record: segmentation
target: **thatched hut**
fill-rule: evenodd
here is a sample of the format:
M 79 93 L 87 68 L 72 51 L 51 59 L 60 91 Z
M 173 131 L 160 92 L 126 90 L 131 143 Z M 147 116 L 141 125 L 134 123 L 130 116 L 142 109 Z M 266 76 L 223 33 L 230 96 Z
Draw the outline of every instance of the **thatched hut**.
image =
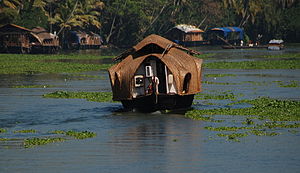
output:
M 115 60 L 120 61 L 109 69 L 109 73 L 113 95 L 113 100 L 117 101 L 121 101 L 125 108 L 136 108 L 149 111 L 160 109 L 171 109 L 182 108 L 191 106 L 195 94 L 201 91 L 201 71 L 202 59 L 195 58 L 191 54 L 196 52 L 180 46 L 175 43 L 157 35 L 150 35 L 127 51 L 115 58 Z
M 204 31 L 192 25 L 180 24 L 181 25 L 177 25 L 167 32 L 166 37 L 174 42 L 184 46 L 198 46 L 206 43 L 203 38 Z

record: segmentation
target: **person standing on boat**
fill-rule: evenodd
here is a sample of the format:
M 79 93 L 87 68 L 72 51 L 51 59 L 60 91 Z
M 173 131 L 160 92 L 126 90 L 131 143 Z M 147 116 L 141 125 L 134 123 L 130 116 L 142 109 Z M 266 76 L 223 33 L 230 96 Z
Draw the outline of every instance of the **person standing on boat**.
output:
M 151 88 L 153 88 L 156 95 L 160 94 L 159 93 L 158 88 L 159 82 L 159 78 L 157 76 L 153 76 L 152 79 L 152 83 L 153 87 Z

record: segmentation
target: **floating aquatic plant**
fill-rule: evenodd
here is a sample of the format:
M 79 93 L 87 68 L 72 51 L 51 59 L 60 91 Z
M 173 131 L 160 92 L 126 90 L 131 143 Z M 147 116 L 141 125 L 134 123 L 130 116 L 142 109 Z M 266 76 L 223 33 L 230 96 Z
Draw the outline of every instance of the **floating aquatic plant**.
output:
M 110 92 L 77 92 L 61 91 L 57 91 L 55 92 L 43 95 L 43 97 L 48 98 L 64 98 L 77 99 L 85 99 L 89 101 L 102 102 L 112 102 L 112 93 Z
M 195 95 L 195 98 L 198 99 L 202 99 L 206 100 L 208 99 L 223 100 L 229 99 L 230 100 L 235 100 L 238 98 L 236 97 L 243 96 L 242 94 L 235 94 L 231 92 L 222 92 L 218 94 L 213 94 L 199 93 Z
M 257 136 L 275 136 L 280 135 L 280 133 L 274 132 L 268 132 L 264 130 L 251 130 L 249 133 L 253 134 Z
M 38 130 L 31 129 L 28 129 L 24 130 L 17 130 L 13 132 L 15 133 L 36 133 L 37 131 Z
M 298 87 L 300 87 L 299 82 L 300 81 L 296 81 L 294 80 L 287 83 L 284 83 L 279 81 L 278 83 L 280 87 L 287 87 L 285 88 L 290 87 L 295 87 L 293 88 Z
M 222 137 L 227 137 L 227 140 L 232 140 L 236 142 L 240 142 L 240 140 L 236 138 L 240 138 L 248 136 L 248 134 L 246 133 L 232 133 L 230 134 L 218 133 L 217 136 Z
M 79 139 L 92 138 L 96 136 L 96 133 L 87 131 L 78 132 L 74 131 L 67 131 L 65 134 L 69 136 L 76 137 L 74 138 Z
M 248 135 L 265 136 L 276 136 L 282 134 L 273 130 L 276 130 L 285 128 L 290 129 L 300 128 L 300 123 L 294 121 L 300 121 L 300 101 L 284 100 L 273 99 L 268 97 L 260 97 L 253 100 L 242 100 L 235 103 L 247 103 L 253 106 L 250 107 L 240 108 L 237 109 L 229 108 L 212 109 L 194 110 L 188 111 L 185 116 L 192 119 L 213 122 L 213 115 L 228 115 L 247 116 L 247 118 L 240 123 L 248 126 L 217 126 L 219 127 L 209 126 L 204 128 L 211 131 L 243 131 L 243 133 L 225 134 L 217 134 L 217 136 L 222 137 L 227 137 L 228 140 L 239 141 L 237 134 L 238 135 L 242 135 L 243 137 Z M 255 123 L 254 123 L 253 119 L 257 119 Z
M 8 131 L 6 129 L 0 128 L 0 133 L 6 133 Z
M 252 100 L 245 100 L 237 102 L 238 103 L 247 103 L 252 104 L 252 107 L 240 108 L 235 109 L 233 108 L 208 109 L 197 110 L 193 110 L 193 112 L 188 112 L 187 111 L 186 116 L 191 118 L 194 119 L 198 116 L 221 115 L 243 115 L 254 116 L 252 115 L 260 116 L 261 119 L 269 119 L 275 121 L 296 121 L 300 120 L 300 101 L 283 100 L 279 100 L 266 97 L 262 97 Z
M 213 131 L 235 131 L 249 129 L 253 129 L 250 127 L 234 127 L 236 126 L 230 127 L 217 127 L 207 126 L 209 127 L 205 127 L 205 129 Z
M 33 147 L 39 145 L 45 145 L 49 143 L 52 143 L 65 141 L 65 139 L 60 137 L 50 138 L 52 137 L 48 137 L 46 138 L 29 138 L 24 140 L 24 144 L 23 144 L 25 148 L 28 148 Z

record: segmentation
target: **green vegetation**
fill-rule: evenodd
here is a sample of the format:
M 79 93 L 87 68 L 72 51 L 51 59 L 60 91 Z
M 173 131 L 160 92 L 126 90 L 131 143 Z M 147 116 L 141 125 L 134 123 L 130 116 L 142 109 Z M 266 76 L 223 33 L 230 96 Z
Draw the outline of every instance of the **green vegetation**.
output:
M 221 82 L 216 82 L 206 81 L 202 81 L 202 84 L 208 84 L 221 85 L 237 85 L 237 83 Z
M 67 136 L 71 136 L 77 139 L 79 139 L 92 138 L 96 136 L 96 133 L 92 132 L 84 131 L 80 132 L 72 131 L 68 131 L 65 133 Z
M 24 144 L 23 144 L 25 148 L 28 148 L 33 147 L 39 145 L 45 145 L 49 143 L 62 142 L 66 140 L 64 138 L 56 137 L 58 138 L 53 138 L 47 137 L 49 138 L 32 138 L 26 139 L 24 140 Z
M 57 91 L 55 92 L 43 95 L 43 97 L 48 98 L 59 98 L 76 99 L 85 99 L 89 101 L 100 102 L 112 102 L 112 93 L 110 92 L 77 92 L 61 91 Z
M 237 138 L 240 138 L 248 136 L 248 134 L 246 133 L 232 133 L 230 134 L 218 133 L 217 136 L 222 137 L 227 137 L 227 140 L 231 140 L 236 142 L 240 142 L 241 141 Z
M 204 74 L 204 77 L 235 77 L 238 75 L 234 74 Z
M 300 58 L 300 53 L 286 53 L 288 54 L 274 55 L 268 55 L 260 56 L 263 58 L 286 58 L 290 59 L 295 58 Z
M 50 32 L 57 31 L 58 37 L 63 37 L 67 31 L 77 29 L 81 30 L 98 31 L 97 34 L 101 33 L 108 44 L 121 45 L 132 45 L 146 35 L 154 33 L 163 35 L 176 24 L 186 23 L 198 26 L 200 24 L 201 29 L 219 26 L 237 26 L 241 25 L 245 30 L 249 39 L 244 40 L 256 40 L 258 34 L 263 34 L 262 41 L 267 41 L 273 38 L 280 38 L 290 42 L 299 42 L 299 35 L 300 5 L 299 1 L 293 0 L 282 0 L 278 1 L 262 0 L 258 1 L 240 0 L 222 0 L 218 1 L 204 0 L 200 1 L 196 0 L 186 0 L 182 1 L 166 0 L 156 0 L 148 1 L 132 0 L 128 1 L 116 0 L 71 0 L 59 1 L 35 0 L 26 1 L 16 0 L 4 0 L 0 2 L 0 25 L 8 23 L 14 23 L 31 29 L 36 26 L 46 27 Z
M 258 136 L 276 136 L 280 134 L 281 133 L 273 132 L 267 132 L 263 130 L 251 130 L 250 133 L 255 135 Z
M 208 99 L 223 100 L 227 99 L 232 100 L 236 100 L 238 96 L 239 97 L 244 95 L 240 94 L 236 95 L 230 92 L 222 92 L 220 93 L 216 94 L 218 95 L 213 94 L 199 93 L 195 95 L 195 98 L 198 99 L 206 100 Z
M 53 87 L 55 86 L 49 85 L 19 85 L 17 86 L 13 86 L 13 88 L 48 88 Z
M 205 64 L 204 65 L 205 68 L 214 69 L 300 69 L 300 59 L 295 59 L 291 60 L 273 60 L 251 61 L 231 62 L 225 62 L 227 61 L 219 62 L 213 62 Z
M 101 70 L 109 68 L 112 64 L 98 64 L 84 63 L 85 60 L 111 58 L 106 56 L 82 55 L 29 55 L 25 54 L 21 55 L 13 54 L 0 54 L 0 74 L 23 74 L 46 73 L 72 73 L 77 72 L 92 71 Z M 79 60 L 83 60 L 81 63 L 77 61 L 72 62 L 73 59 Z
M 236 131 L 240 130 L 251 129 L 250 127 L 234 127 L 236 126 L 232 127 L 217 127 L 207 126 L 209 127 L 205 127 L 205 129 L 213 131 Z
M 205 53 L 207 54 L 194 55 L 195 57 L 203 59 L 213 58 L 216 54 L 214 53 Z
M 300 81 L 296 81 L 294 80 L 287 83 L 287 84 L 282 82 L 278 82 L 279 86 L 282 87 L 300 87 L 299 82 Z
M 15 133 L 37 133 L 37 130 L 31 129 L 27 129 L 25 130 L 17 130 L 13 132 Z
M 0 133 L 6 133 L 8 131 L 6 129 L 0 128 Z
M 71 139 L 67 137 L 71 137 L 77 139 L 81 139 L 92 138 L 96 136 L 96 133 L 87 131 L 79 131 L 79 132 L 72 130 L 68 131 L 56 130 L 48 133 L 49 135 L 50 133 L 51 136 L 41 137 L 36 137 L 23 139 L 9 138 L 1 138 L 0 136 L 0 142 L 11 141 L 16 141 L 14 140 L 21 141 L 22 141 L 23 145 L 23 147 L 28 148 L 33 147 L 39 145 L 45 145 L 49 143 L 63 142 L 63 141 Z M 14 133 L 37 133 L 37 130 L 29 129 L 31 130 L 22 130 L 14 131 Z M 3 133 L 7 131 L 6 130 L 4 131 L 3 129 Z M 54 136 L 52 136 L 52 135 L 56 135 Z
M 65 131 L 60 130 L 57 130 L 49 132 L 51 134 L 65 134 Z
M 242 131 L 242 133 L 234 133 L 230 134 L 226 133 L 220 133 L 216 136 L 223 137 L 227 137 L 227 140 L 239 141 L 237 138 L 245 137 L 251 134 L 258 136 L 276 136 L 282 134 L 273 130 L 287 129 L 291 129 L 300 128 L 300 123 L 296 122 L 300 120 L 300 101 L 285 100 L 281 100 L 265 97 L 261 97 L 253 100 L 242 100 L 235 103 L 236 104 L 242 103 L 246 103 L 253 106 L 243 108 L 239 108 L 235 109 L 231 108 L 209 109 L 199 110 L 193 110 L 189 111 L 184 115 L 187 117 L 195 120 L 199 120 L 211 122 L 223 122 L 214 119 L 213 116 L 221 115 L 226 116 L 228 115 L 233 116 L 247 116 L 245 120 L 241 122 L 241 125 L 233 126 L 222 126 L 218 125 L 217 127 L 211 126 L 206 126 L 205 129 L 212 131 L 233 131 L 235 132 Z
M 251 116 L 255 115 L 260 117 L 262 119 L 269 119 L 275 121 L 299 121 L 300 119 L 300 102 L 298 101 L 282 100 L 273 99 L 266 97 L 262 97 L 252 100 L 245 100 L 237 102 L 238 103 L 246 103 L 254 105 L 251 107 L 235 109 L 230 108 L 212 109 L 206 110 L 208 109 L 200 110 L 193 110 L 193 114 L 200 115 L 246 115 Z M 187 115 L 188 117 L 191 116 L 188 112 Z M 194 118 L 198 117 L 193 115 L 192 117 Z

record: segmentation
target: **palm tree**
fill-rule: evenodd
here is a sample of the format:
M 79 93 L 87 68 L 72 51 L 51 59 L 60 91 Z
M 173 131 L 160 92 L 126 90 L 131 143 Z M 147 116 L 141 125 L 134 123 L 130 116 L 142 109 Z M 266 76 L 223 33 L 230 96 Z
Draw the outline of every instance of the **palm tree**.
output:
M 0 2 L 0 11 L 2 8 L 6 8 L 17 9 L 20 4 L 21 6 L 21 0 L 3 0 L 1 1 Z

